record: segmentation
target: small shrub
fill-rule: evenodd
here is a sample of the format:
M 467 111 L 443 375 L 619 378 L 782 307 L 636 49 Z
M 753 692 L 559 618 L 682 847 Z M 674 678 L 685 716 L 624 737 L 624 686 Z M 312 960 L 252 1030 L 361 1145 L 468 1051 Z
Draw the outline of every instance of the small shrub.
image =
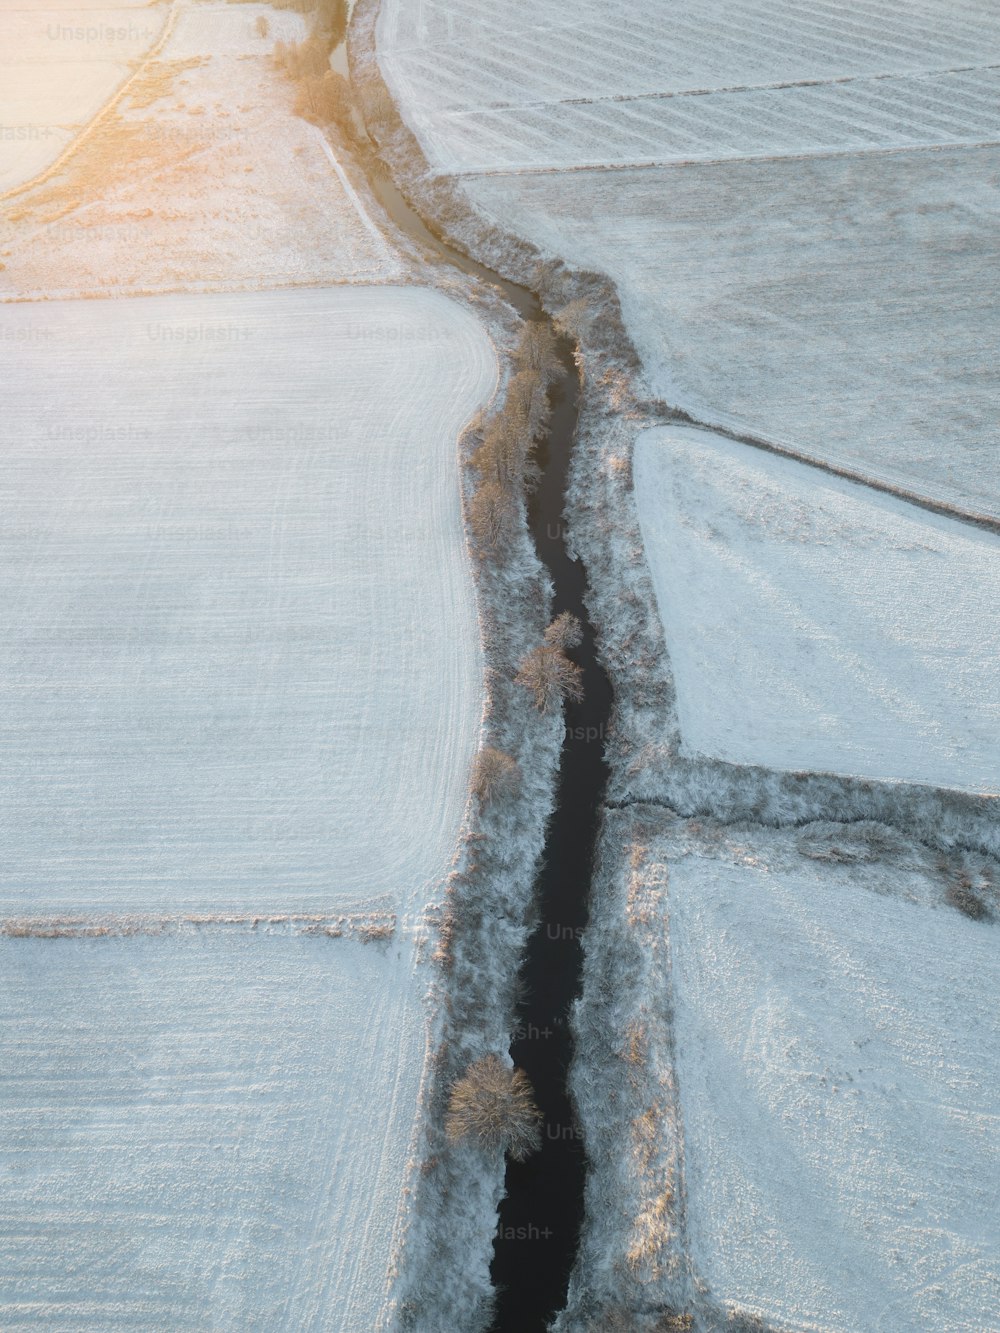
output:
M 590 321 L 590 310 L 586 298 L 580 297 L 571 301 L 554 314 L 553 321 L 557 329 L 577 339 L 586 331 Z
M 536 708 L 543 713 L 560 706 L 565 698 L 579 703 L 583 699 L 582 669 L 571 661 L 559 647 L 543 644 L 531 651 L 521 662 L 515 681 L 532 693 Z
M 513 494 L 494 478 L 487 478 L 478 488 L 470 504 L 470 524 L 474 537 L 483 550 L 496 550 L 506 545 L 511 539 L 516 529 L 517 510 Z
M 535 442 L 541 438 L 547 428 L 551 414 L 551 409 L 548 398 L 548 386 L 537 370 L 523 369 L 514 375 L 508 387 L 505 414 L 511 421 L 517 433 L 523 437 L 525 442 L 523 446 L 525 456 Z
M 348 18 L 348 0 L 318 0 L 315 11 L 314 30 L 327 44 L 327 53 L 331 52 L 343 41 L 346 34 Z
M 471 459 L 483 477 L 491 476 L 502 486 L 513 491 L 535 484 L 540 474 L 530 457 L 534 441 L 527 412 L 509 396 L 503 413 L 489 420 L 485 426 L 482 442 Z
M 960 881 L 947 887 L 945 898 L 947 902 L 972 920 L 980 921 L 986 919 L 989 914 L 988 908 L 981 898 L 975 893 L 968 881 Z
M 544 384 L 546 389 L 563 374 L 563 366 L 559 357 L 557 340 L 549 322 L 531 321 L 525 325 L 515 352 L 515 360 L 521 368 L 535 373 Z
M 495 1055 L 490 1055 L 474 1062 L 452 1088 L 446 1120 L 446 1135 L 452 1143 L 472 1139 L 488 1150 L 502 1149 L 516 1161 L 523 1161 L 541 1146 L 541 1115 L 535 1103 L 530 1082 L 522 1070 L 510 1068 Z
M 306 74 L 299 79 L 294 106 L 295 113 L 319 127 L 337 122 L 342 104 L 338 83 L 344 81 L 331 70 L 327 70 L 321 74 Z
M 269 22 L 266 16 L 262 15 L 258 15 L 255 22 L 255 29 L 258 35 L 263 38 L 267 37 L 269 33 Z
M 520 774 L 519 766 L 511 756 L 500 750 L 493 747 L 484 747 L 477 755 L 474 763 L 471 788 L 482 804 L 487 804 L 498 798 L 514 791 L 518 785 Z
M 583 635 L 581 624 L 577 617 L 565 610 L 549 625 L 545 632 L 544 638 L 547 645 L 565 651 L 578 647 L 582 641 Z
M 277 64 L 291 80 L 299 80 L 309 77 L 321 77 L 329 68 L 329 58 L 321 40 L 313 36 L 297 43 L 277 42 L 274 49 L 274 57 Z

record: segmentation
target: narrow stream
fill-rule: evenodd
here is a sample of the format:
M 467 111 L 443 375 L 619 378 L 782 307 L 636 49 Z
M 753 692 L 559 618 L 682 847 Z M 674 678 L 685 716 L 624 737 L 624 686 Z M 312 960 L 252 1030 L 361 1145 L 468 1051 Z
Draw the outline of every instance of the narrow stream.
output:
M 602 751 L 611 707 L 611 686 L 597 659 L 595 636 L 583 601 L 587 572 L 567 553 L 563 515 L 568 474 L 578 415 L 579 379 L 570 340 L 561 337 L 558 348 L 566 375 L 553 391 L 553 410 L 549 433 L 536 452 L 543 478 L 529 502 L 529 522 L 538 554 L 548 570 L 555 590 L 554 615 L 567 609 L 579 618 L 584 631 L 583 644 L 572 654 L 584 670 L 585 701 L 568 707 L 556 802 L 535 887 L 540 916 L 523 964 L 523 997 L 510 1054 L 531 1079 L 544 1119 L 542 1150 L 523 1164 L 508 1162 L 491 1272 L 498 1296 L 494 1333 L 541 1333 L 564 1303 L 582 1219 L 585 1164 L 582 1143 L 565 1084 L 573 1048 L 568 1022 L 570 1006 L 580 990 L 582 960 L 581 937 L 586 921 L 596 835 L 607 777 Z M 536 295 L 454 249 L 427 225 L 390 179 L 374 173 L 370 187 L 398 227 L 455 268 L 499 287 L 524 320 L 548 320 Z

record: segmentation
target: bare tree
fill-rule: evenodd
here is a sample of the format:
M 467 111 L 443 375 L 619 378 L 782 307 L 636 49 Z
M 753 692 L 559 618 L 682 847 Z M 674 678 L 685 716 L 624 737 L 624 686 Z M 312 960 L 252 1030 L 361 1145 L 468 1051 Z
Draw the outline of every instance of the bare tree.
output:
M 507 411 L 514 414 L 523 435 L 527 437 L 528 447 L 540 438 L 547 427 L 551 413 L 546 384 L 538 371 L 526 369 L 518 372 L 512 379 L 508 388 L 507 401 Z
M 474 762 L 472 778 L 472 790 L 483 804 L 488 804 L 498 797 L 511 793 L 517 787 L 520 776 L 519 766 L 511 756 L 496 748 L 488 746 L 480 750 Z
M 557 340 L 549 322 L 531 321 L 525 324 L 515 354 L 515 359 L 522 368 L 534 372 L 543 383 L 546 389 L 563 374 L 563 367 L 559 357 Z
M 551 622 L 544 634 L 545 643 L 550 646 L 561 650 L 565 652 L 579 646 L 583 638 L 583 632 L 580 622 L 577 617 L 568 611 L 564 611 Z
M 446 1135 L 453 1144 L 471 1138 L 487 1149 L 503 1149 L 516 1161 L 523 1161 L 541 1146 L 540 1113 L 535 1103 L 531 1084 L 524 1072 L 507 1066 L 494 1054 L 471 1063 L 465 1075 L 452 1086 L 446 1121 Z
M 513 494 L 494 478 L 488 477 L 482 482 L 472 499 L 470 506 L 470 525 L 475 538 L 481 548 L 491 550 L 501 548 L 512 538 L 516 525 L 517 512 Z
M 533 694 L 536 708 L 543 713 L 560 706 L 564 698 L 579 702 L 583 699 L 582 669 L 570 660 L 560 648 L 543 643 L 531 651 L 522 661 L 515 680 Z

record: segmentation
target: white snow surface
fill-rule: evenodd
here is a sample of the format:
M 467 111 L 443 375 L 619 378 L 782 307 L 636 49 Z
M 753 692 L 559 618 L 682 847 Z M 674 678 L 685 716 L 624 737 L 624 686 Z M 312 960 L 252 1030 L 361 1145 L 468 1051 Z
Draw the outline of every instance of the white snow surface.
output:
M 623 0 L 584 0 L 570 9 L 554 0 L 514 0 L 500 12 L 485 0 L 386 0 L 379 21 L 380 60 L 391 88 L 402 103 L 433 167 L 450 172 L 567 168 L 588 164 L 727 158 L 794 152 L 865 151 L 905 145 L 981 141 L 998 135 L 995 67 L 1000 57 L 1000 25 L 996 8 L 985 1 L 930 0 L 914 8 L 876 0 L 861 9 L 796 0 L 686 0 L 669 8 Z
M 1000 10 L 983 0 L 928 0 L 916 7 L 875 0 L 860 8 L 795 0 L 688 0 L 669 7 L 588 0 L 570 10 L 549 0 L 516 0 L 499 14 L 482 0 L 384 0 L 378 31 L 380 67 L 433 170 L 458 177 L 471 200 L 500 232 L 514 232 L 573 267 L 607 273 L 618 289 L 628 329 L 654 393 L 708 424 L 727 424 L 950 503 L 1000 516 L 996 429 L 1000 389 L 991 333 L 1000 319 L 997 266 Z
M 169 11 L 166 5 L 103 4 L 99 7 L 46 9 L 23 5 L 22 0 L 0 0 L 0 192 L 20 185 L 47 167 L 128 78 L 134 61 L 142 57 L 161 38 Z
M 674 673 L 683 746 L 688 752 L 790 770 L 818 770 L 995 792 L 1000 771 L 1000 626 L 993 611 L 1000 595 L 1000 540 L 996 535 L 925 511 L 812 468 L 706 432 L 684 428 L 658 428 L 639 435 L 635 456 L 635 491 L 642 531 Z
M 461 515 L 456 440 L 462 426 L 494 389 L 497 371 L 493 346 L 471 313 L 427 289 L 340 288 L 0 306 L 6 368 L 0 508 L 0 597 L 6 610 L 0 653 L 2 780 L 0 786 L 1 906 L 9 912 L 330 911 L 377 896 L 422 905 L 447 871 L 462 819 L 482 711 L 481 659 L 472 580 Z
M 314 937 L 226 932 L 173 938 L 0 940 L 0 1013 L 4 1034 L 0 1071 L 0 1324 L 9 1333 L 43 1328 L 78 1333 L 106 1330 L 258 1330 L 262 1333 L 372 1333 L 387 1297 L 387 1267 L 396 1243 L 425 1054 L 424 1017 L 409 950 Z
M 618 288 L 628 329 L 654 392 L 704 421 L 756 434 L 808 455 L 954 505 L 1000 516 L 1000 478 L 996 434 L 1000 381 L 992 348 L 1000 318 L 995 232 L 1000 214 L 1000 150 L 987 148 L 893 155 L 729 163 L 640 171 L 467 179 L 462 184 L 487 217 L 579 267 L 608 273 Z
M 1000 1326 L 1000 1148 L 996 1131 L 1000 1109 L 1000 1034 L 995 1001 L 1000 979 L 995 927 L 971 922 L 958 913 L 881 895 L 891 884 L 879 868 L 838 872 L 812 863 L 770 864 L 775 848 L 748 836 L 727 856 L 670 858 L 670 917 L 677 1072 L 684 1126 L 688 1232 L 693 1262 L 717 1299 L 790 1327 L 836 1333 L 980 1333 Z

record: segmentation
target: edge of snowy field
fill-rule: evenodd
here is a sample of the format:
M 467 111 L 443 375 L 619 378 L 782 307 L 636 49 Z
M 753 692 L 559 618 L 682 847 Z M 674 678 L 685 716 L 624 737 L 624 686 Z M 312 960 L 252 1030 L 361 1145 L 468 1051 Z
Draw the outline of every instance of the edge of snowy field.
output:
M 503 1196 L 506 1165 L 503 1151 L 488 1152 L 473 1143 L 450 1144 L 443 1129 L 451 1087 L 473 1062 L 493 1053 L 509 1066 L 521 961 L 536 918 L 535 877 L 552 808 L 564 729 L 562 714 L 538 714 L 514 679 L 519 661 L 539 641 L 550 616 L 551 588 L 524 521 L 503 566 L 491 566 L 470 548 L 484 657 L 484 710 L 481 742 L 512 755 L 521 773 L 516 795 L 484 805 L 471 795 L 443 902 L 427 913 L 437 966 L 430 990 L 430 1065 L 425 1083 L 411 1203 L 394 1246 L 393 1295 L 378 1326 L 437 1333 L 446 1326 L 476 1332 L 490 1326 L 495 1296 L 489 1273 L 499 1205 Z M 466 465 L 478 436 L 473 426 L 463 438 L 462 482 L 466 507 L 472 496 L 472 470 Z
M 503 231 L 481 214 L 453 180 L 432 176 L 418 141 L 402 119 L 377 62 L 376 29 L 381 0 L 357 0 L 350 29 L 351 76 L 380 153 L 398 186 L 427 222 L 470 256 L 539 293 L 544 307 L 576 341 L 582 378 L 580 421 L 571 463 L 566 515 L 572 552 L 585 563 L 588 579 L 586 601 L 614 692 L 613 720 L 605 752 L 612 774 L 585 946 L 584 991 L 573 1020 L 578 1049 L 570 1084 L 584 1127 L 588 1166 L 585 1221 L 567 1309 L 554 1326 L 562 1332 L 671 1327 L 663 1301 L 654 1309 L 647 1287 L 632 1273 L 628 1305 L 608 1243 L 609 1219 L 617 1213 L 633 1221 L 660 1203 L 619 1192 L 626 1177 L 619 1154 L 601 1152 L 601 1127 L 620 1130 L 642 1112 L 645 1081 L 665 1071 L 635 1072 L 637 1084 L 609 1105 L 607 1074 L 619 1069 L 629 1003 L 669 985 L 643 953 L 645 946 L 630 927 L 626 886 L 615 882 L 606 857 L 617 828 L 629 829 L 637 815 L 629 807 L 645 804 L 656 817 L 705 815 L 724 822 L 797 828 L 823 820 L 842 827 L 873 822 L 894 827 L 942 854 L 943 875 L 958 875 L 966 852 L 1000 855 L 997 799 L 927 786 L 899 785 L 822 773 L 791 773 L 681 756 L 671 667 L 641 536 L 632 480 L 632 457 L 636 436 L 650 426 L 691 420 L 648 396 L 638 355 L 623 323 L 616 287 L 602 274 L 570 271 L 560 258 Z M 476 1322 L 458 1321 L 433 1282 L 456 1263 L 456 1216 L 473 1251 L 478 1212 L 491 1214 L 502 1189 L 501 1163 L 492 1178 L 469 1162 L 465 1178 L 451 1172 L 435 1194 L 421 1181 L 424 1201 L 433 1197 L 433 1215 L 419 1209 L 401 1279 L 401 1327 L 434 1332 L 447 1325 L 480 1329 L 488 1309 L 488 1270 L 482 1266 L 448 1291 L 460 1300 L 477 1297 Z M 648 1153 L 665 1155 L 657 1168 L 663 1190 L 675 1190 L 678 1241 L 664 1252 L 655 1246 L 639 1255 L 640 1266 L 666 1265 L 677 1308 L 708 1305 L 683 1251 L 683 1163 L 677 1136 L 664 1148 L 650 1135 Z M 706 1327 L 760 1331 L 764 1325 L 711 1309 Z M 447 1193 L 464 1192 L 448 1229 Z M 521 838 L 515 860 L 525 864 L 524 832 L 511 824 L 510 835 Z M 471 967 L 465 1004 L 483 983 Z M 438 1111 L 446 1082 L 440 1068 L 435 1078 Z M 525 938 L 510 921 L 508 938 L 515 948 Z M 429 1176 L 444 1169 L 432 1156 Z
M 417 138 L 402 118 L 378 62 L 375 36 L 382 0 L 357 0 L 351 25 L 351 75 L 370 125 L 375 123 L 378 149 L 398 185 L 424 218 L 469 256 L 539 293 L 544 307 L 576 341 L 583 383 L 578 433 L 571 462 L 566 515 L 570 547 L 588 570 L 586 602 L 597 632 L 600 655 L 614 686 L 613 719 L 605 753 L 612 772 L 607 796 L 612 807 L 647 800 L 690 814 L 794 826 L 822 818 L 846 822 L 873 820 L 896 825 L 945 849 L 963 847 L 1000 855 L 998 799 L 929 785 L 891 783 L 820 772 L 783 772 L 681 754 L 673 676 L 641 533 L 631 471 L 635 440 L 644 429 L 669 423 L 692 424 L 687 414 L 649 397 L 640 359 L 624 323 L 616 286 L 606 275 L 569 269 L 558 255 L 543 253 L 534 243 L 500 229 L 478 209 L 455 180 L 432 174 Z
M 575 1039 L 588 1053 L 588 1061 L 575 1060 L 570 1083 L 585 1134 L 588 1156 L 584 1225 L 566 1307 L 553 1326 L 554 1333 L 663 1333 L 685 1329 L 693 1333 L 777 1333 L 789 1326 L 718 1301 L 704 1277 L 689 1244 L 684 1117 L 677 1078 L 673 947 L 671 942 L 670 863 L 664 847 L 674 843 L 674 856 L 725 854 L 726 846 L 753 867 L 762 851 L 753 826 L 685 819 L 658 806 L 639 805 L 607 814 L 600 842 L 590 929 L 584 937 L 584 987 L 570 1017 Z M 949 913 L 958 911 L 938 858 L 920 843 L 869 821 L 841 837 L 839 827 L 820 822 L 801 833 L 764 831 L 764 843 L 783 865 L 812 863 L 866 884 L 863 892 Z M 1000 893 L 995 881 L 987 889 L 995 922 Z
M 393 1248 L 392 1295 L 378 1326 L 434 1333 L 459 1327 L 472 1333 L 488 1328 L 496 1296 L 489 1275 L 499 1204 L 503 1196 L 506 1164 L 503 1152 L 487 1153 L 475 1144 L 449 1144 L 443 1128 L 451 1087 L 473 1061 L 493 1053 L 510 1065 L 509 1047 L 515 1022 L 520 966 L 536 916 L 534 882 L 552 809 L 564 729 L 562 714 L 539 714 L 514 678 L 522 657 L 540 641 L 551 612 L 552 586 L 533 545 L 523 507 L 518 533 L 501 564 L 478 555 L 466 521 L 466 541 L 472 567 L 484 662 L 484 704 L 481 745 L 499 748 L 517 760 L 521 781 L 516 796 L 483 805 L 471 794 L 443 902 L 428 911 L 428 926 L 437 965 L 430 992 L 430 1058 L 406 1209 Z M 433 264 L 429 278 L 436 288 L 467 303 L 486 324 L 497 349 L 500 375 L 493 406 L 503 403 L 519 328 L 515 314 L 499 292 Z M 352 15 L 348 44 L 353 86 L 361 91 L 366 53 L 364 34 L 370 6 L 360 0 Z M 465 520 L 475 481 L 470 459 L 480 439 L 474 419 L 458 444 Z M 374 211 L 408 259 L 420 258 L 413 238 L 400 236 L 377 202 Z

